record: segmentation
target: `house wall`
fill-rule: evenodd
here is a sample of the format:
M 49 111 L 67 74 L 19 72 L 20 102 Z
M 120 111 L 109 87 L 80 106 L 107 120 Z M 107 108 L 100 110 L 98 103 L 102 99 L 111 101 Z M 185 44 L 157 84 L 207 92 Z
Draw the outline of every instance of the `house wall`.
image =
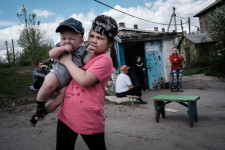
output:
M 107 96 L 108 95 L 115 95 L 116 85 L 116 81 L 117 77 L 119 74 L 119 68 L 117 71 L 114 67 L 114 70 L 111 76 L 111 77 L 108 82 L 105 88 Z M 109 51 L 105 52 L 109 55 L 110 55 L 110 52 Z
M 162 51 L 163 63 L 164 79 L 163 77 L 164 81 L 162 82 L 170 82 L 171 78 L 170 80 L 170 73 L 171 63 L 169 59 L 169 55 L 170 56 L 172 52 L 172 48 L 174 47 L 174 39 L 163 39 L 162 41 L 161 39 L 162 45 Z M 112 75 L 111 74 L 111 78 L 107 85 L 106 89 L 106 93 L 110 95 L 115 95 L 116 81 L 117 77 L 119 73 L 119 71 L 114 69 L 114 71 Z
M 189 49 L 190 57 L 191 61 L 196 58 L 199 58 L 197 51 L 196 45 L 192 42 L 186 38 L 184 38 L 181 43 L 180 48 L 180 55 L 181 53 L 184 57 L 184 66 L 186 61 L 186 56 L 185 47 L 189 47 Z
M 200 32 L 203 33 L 207 33 L 208 31 L 208 14 L 206 14 L 204 15 L 199 17 L 200 28 Z
M 173 42 L 175 41 L 172 39 L 168 39 L 166 40 L 162 40 L 162 52 L 163 56 L 164 72 L 164 79 L 165 81 L 163 82 L 170 82 L 171 78 L 170 80 L 171 76 L 170 78 L 171 70 L 171 63 L 169 59 L 169 57 L 172 53 L 172 49 L 174 46 Z
M 134 44 L 136 45 L 141 42 L 143 43 L 143 52 L 145 51 L 144 47 L 144 43 L 147 41 L 159 41 L 161 42 L 160 47 L 161 47 L 163 60 L 161 58 L 161 60 L 163 64 L 163 73 L 161 77 L 163 78 L 163 82 L 170 82 L 170 70 L 171 64 L 169 60 L 169 55 L 171 54 L 172 48 L 173 46 L 174 48 L 174 39 L 176 35 L 170 33 L 163 35 L 162 35 L 157 32 L 153 34 L 153 33 L 141 31 L 135 31 L 121 31 L 117 34 L 122 37 L 124 36 L 125 38 L 123 45 L 128 46 Z M 111 95 L 115 95 L 116 80 L 119 73 L 119 71 L 115 70 L 114 69 L 114 73 L 112 75 L 110 80 L 107 85 L 106 90 L 109 90 L 105 92 Z M 125 48 L 121 50 L 124 51 L 125 58 L 130 58 L 132 54 L 130 53 L 125 53 Z M 139 56 L 140 51 L 140 48 L 138 48 L 134 49 L 133 45 L 132 47 Z M 116 46 L 116 50 L 120 55 L 120 47 L 117 43 Z M 144 39 L 140 38 L 139 35 L 144 33 L 148 36 L 144 36 Z M 133 53 L 135 52 L 134 51 L 132 52 Z M 129 57 L 127 56 L 128 54 L 129 56 Z
M 215 9 L 211 10 L 204 14 L 200 16 L 199 16 L 200 30 L 201 33 L 208 33 L 208 19 L 211 13 L 215 11 Z M 216 8 L 225 8 L 225 4 L 221 5 L 218 7 Z
M 108 95 L 116 95 L 115 91 L 116 89 L 116 81 L 118 74 L 119 76 L 119 71 L 114 68 L 114 71 L 112 75 L 111 74 L 111 79 L 109 80 L 105 88 L 107 96 Z
M 180 55 L 181 53 L 184 57 L 184 63 L 185 65 L 186 57 L 185 50 L 185 46 L 187 43 L 188 42 L 184 40 L 186 39 L 182 39 L 180 46 Z

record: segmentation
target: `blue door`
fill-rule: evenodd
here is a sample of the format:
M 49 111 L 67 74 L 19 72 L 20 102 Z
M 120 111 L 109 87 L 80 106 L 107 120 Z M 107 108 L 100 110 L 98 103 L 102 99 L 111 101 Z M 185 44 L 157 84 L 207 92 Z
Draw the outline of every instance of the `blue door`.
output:
M 158 84 L 162 83 L 164 77 L 163 74 L 163 65 L 162 52 L 161 41 L 157 40 L 159 41 L 151 41 L 145 42 L 145 52 L 146 64 L 148 80 L 149 88 L 151 89 L 155 88 Z
M 116 42 L 117 56 L 118 58 L 119 68 L 121 68 L 122 65 L 125 65 L 125 58 L 124 53 L 124 49 L 123 45 Z M 119 71 L 120 74 L 120 69 Z

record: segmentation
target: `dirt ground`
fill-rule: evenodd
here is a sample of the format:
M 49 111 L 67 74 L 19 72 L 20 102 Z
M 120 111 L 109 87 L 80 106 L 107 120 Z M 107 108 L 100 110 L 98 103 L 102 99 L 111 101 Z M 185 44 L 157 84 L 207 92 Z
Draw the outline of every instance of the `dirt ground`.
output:
M 107 102 L 105 105 L 106 125 L 105 137 L 107 148 L 109 150 L 162 150 L 166 149 L 171 150 L 196 150 L 225 150 L 225 79 L 213 77 L 210 77 L 199 74 L 200 75 L 187 76 L 183 77 L 183 86 L 184 92 L 175 93 L 171 93 L 169 89 L 165 89 L 150 91 L 143 94 L 143 99 L 149 103 L 146 105 L 137 105 L 133 110 L 131 106 L 124 105 L 118 105 Z M 50 114 L 42 121 L 37 123 L 36 127 L 30 127 L 28 123 L 36 104 L 28 104 L 9 110 L 0 110 L 0 150 L 54 150 L 56 141 L 56 126 L 57 122 L 56 111 L 54 113 Z M 167 118 L 163 119 L 161 117 L 159 123 L 155 123 L 155 115 L 153 102 L 151 98 L 159 94 L 169 94 L 191 96 L 200 96 L 200 100 L 197 102 L 198 106 L 199 121 L 194 124 L 194 128 L 189 128 L 189 121 L 187 113 L 187 108 L 177 103 L 171 103 L 165 106 L 178 111 L 179 112 L 166 112 Z M 79 135 L 78 138 L 75 149 L 80 150 L 86 150 L 88 149 L 82 138 Z

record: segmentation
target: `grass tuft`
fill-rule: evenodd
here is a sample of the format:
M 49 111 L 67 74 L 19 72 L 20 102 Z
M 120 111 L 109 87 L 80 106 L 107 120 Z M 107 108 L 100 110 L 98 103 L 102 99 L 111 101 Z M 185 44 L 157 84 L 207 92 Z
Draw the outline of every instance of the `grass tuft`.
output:
M 2 65 L 1 63 L 0 68 L 0 107 L 14 106 L 22 104 L 25 104 L 30 102 L 34 102 L 37 92 L 33 91 L 29 89 L 29 86 L 32 85 L 32 76 L 33 68 L 29 67 L 25 67 L 10 65 Z

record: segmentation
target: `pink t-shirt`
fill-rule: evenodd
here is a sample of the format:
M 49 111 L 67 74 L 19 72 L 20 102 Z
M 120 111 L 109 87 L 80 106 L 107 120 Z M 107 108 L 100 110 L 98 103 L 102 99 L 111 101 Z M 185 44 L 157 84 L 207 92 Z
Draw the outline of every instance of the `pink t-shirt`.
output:
M 85 71 L 86 69 L 92 73 L 100 80 L 91 86 L 87 87 L 82 87 L 76 82 L 72 79 L 66 90 L 65 96 L 64 97 L 64 101 L 57 115 L 57 117 L 74 131 L 80 134 L 88 134 L 86 135 L 100 133 L 104 132 L 105 128 L 104 104 L 105 87 L 113 71 L 113 64 L 111 59 L 108 54 L 104 53 L 104 54 L 99 55 L 92 59 L 93 60 L 88 61 L 86 65 L 82 67 Z

